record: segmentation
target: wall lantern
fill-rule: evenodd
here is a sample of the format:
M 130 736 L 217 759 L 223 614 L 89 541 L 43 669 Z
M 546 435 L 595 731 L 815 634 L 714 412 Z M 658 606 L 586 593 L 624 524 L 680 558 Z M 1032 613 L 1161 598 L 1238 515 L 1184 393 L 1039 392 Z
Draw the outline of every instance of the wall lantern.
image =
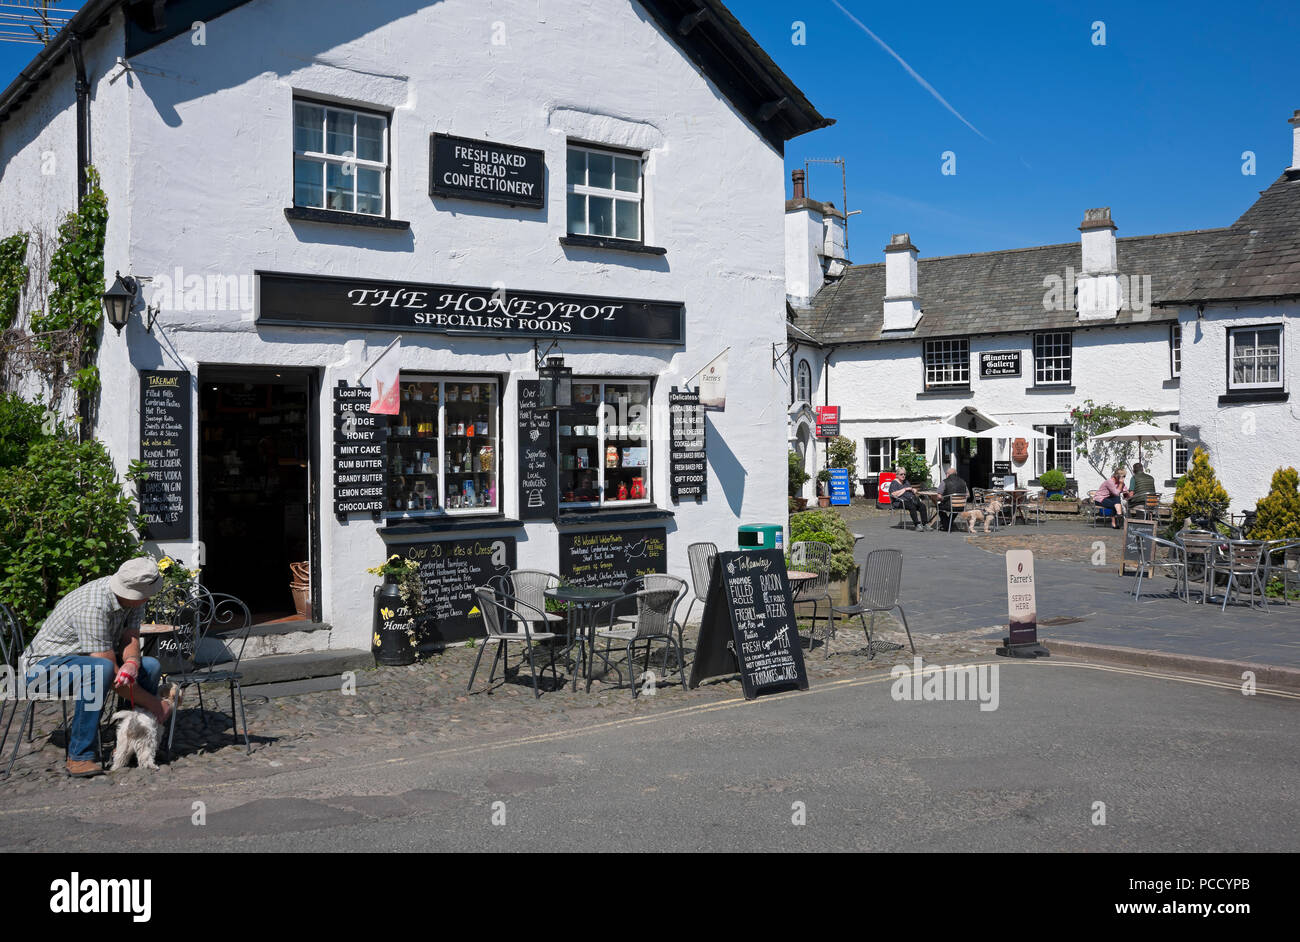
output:
M 128 320 L 138 294 L 140 280 L 129 275 L 124 277 L 119 272 L 115 272 L 115 282 L 102 296 L 103 308 L 108 321 L 120 335 Z M 151 333 L 160 307 L 146 305 L 143 318 L 147 332 Z
M 548 356 L 544 366 L 539 367 L 540 391 L 540 404 L 543 409 L 569 408 L 572 404 L 572 368 L 565 366 L 563 356 Z

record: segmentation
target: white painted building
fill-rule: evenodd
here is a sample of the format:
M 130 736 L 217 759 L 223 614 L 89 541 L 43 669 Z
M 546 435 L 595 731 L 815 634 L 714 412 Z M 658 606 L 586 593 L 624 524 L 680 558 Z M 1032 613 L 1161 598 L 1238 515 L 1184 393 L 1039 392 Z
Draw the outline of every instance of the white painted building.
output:
M 141 378 L 152 371 L 180 371 L 178 406 L 190 412 L 193 429 L 181 454 L 188 476 L 174 537 L 148 544 L 192 563 L 205 550 L 205 581 L 270 613 L 288 606 L 288 561 L 310 561 L 312 617 L 333 626 L 331 648 L 370 644 L 372 567 L 392 552 L 509 546 L 516 565 L 571 574 L 559 547 L 585 535 L 628 533 L 626 568 L 653 567 L 632 537 L 664 538 L 663 569 L 688 578 L 687 545 L 700 540 L 731 548 L 737 523 L 784 520 L 784 481 L 758 472 L 781 454 L 786 389 L 765 363 L 784 338 L 783 142 L 828 123 L 717 0 L 454 0 L 365 4 L 295 0 L 208 3 L 206 21 L 195 26 L 189 5 L 87 1 L 65 32 L 0 97 L 0 234 L 52 229 L 77 200 L 79 147 L 100 172 L 110 205 L 105 270 L 141 280 L 135 312 L 120 336 L 107 329 L 98 359 L 104 386 L 96 429 L 122 468 L 141 453 Z M 727 411 L 708 415 L 707 497 L 674 502 L 670 494 L 667 395 L 730 346 Z M 402 406 L 371 466 L 340 464 L 334 396 L 400 334 Z M 521 482 L 520 385 L 537 379 L 536 356 L 557 339 L 580 405 L 556 419 L 549 511 Z M 85 134 L 78 135 L 73 37 L 78 36 L 87 85 Z M 599 402 L 621 400 L 642 414 L 598 411 Z M 152 331 L 146 331 L 145 306 L 159 307 Z M 376 500 L 375 515 L 351 510 Z

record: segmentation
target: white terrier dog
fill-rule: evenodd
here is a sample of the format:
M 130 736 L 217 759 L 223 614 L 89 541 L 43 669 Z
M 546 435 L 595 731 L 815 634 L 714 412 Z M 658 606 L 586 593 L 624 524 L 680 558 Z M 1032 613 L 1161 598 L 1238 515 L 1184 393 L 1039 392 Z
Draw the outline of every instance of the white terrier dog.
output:
M 155 756 L 161 744 L 163 728 L 151 711 L 140 706 L 134 709 L 118 711 L 110 721 L 117 724 L 116 746 L 110 770 L 116 772 L 125 766 L 133 754 L 139 768 L 158 769 Z M 173 711 L 179 707 L 179 688 L 173 686 L 159 691 L 160 697 L 172 703 Z

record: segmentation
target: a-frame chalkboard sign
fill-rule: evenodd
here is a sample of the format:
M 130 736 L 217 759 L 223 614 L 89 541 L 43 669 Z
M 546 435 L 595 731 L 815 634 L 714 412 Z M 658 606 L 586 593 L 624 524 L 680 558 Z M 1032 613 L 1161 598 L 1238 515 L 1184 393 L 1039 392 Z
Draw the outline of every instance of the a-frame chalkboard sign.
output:
M 751 552 L 724 552 L 717 555 L 705 606 L 689 687 L 694 688 L 705 678 L 740 673 L 745 697 L 750 700 L 764 693 L 790 689 L 808 689 L 808 683 L 783 553 L 774 549 Z

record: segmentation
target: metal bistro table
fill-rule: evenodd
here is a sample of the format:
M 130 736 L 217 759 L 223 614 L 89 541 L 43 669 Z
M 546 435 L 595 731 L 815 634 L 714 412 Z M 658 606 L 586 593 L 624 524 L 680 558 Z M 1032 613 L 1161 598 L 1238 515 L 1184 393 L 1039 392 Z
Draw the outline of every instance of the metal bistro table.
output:
M 570 624 L 571 637 L 565 655 L 571 655 L 574 644 L 580 645 L 580 656 L 587 681 L 587 689 L 590 690 L 592 663 L 595 648 L 596 612 L 610 602 L 623 596 L 621 590 L 605 588 L 581 586 L 562 586 L 545 589 L 546 597 L 568 604 L 570 610 L 582 613 L 576 632 Z M 578 672 L 575 668 L 573 679 L 573 689 L 576 693 Z

